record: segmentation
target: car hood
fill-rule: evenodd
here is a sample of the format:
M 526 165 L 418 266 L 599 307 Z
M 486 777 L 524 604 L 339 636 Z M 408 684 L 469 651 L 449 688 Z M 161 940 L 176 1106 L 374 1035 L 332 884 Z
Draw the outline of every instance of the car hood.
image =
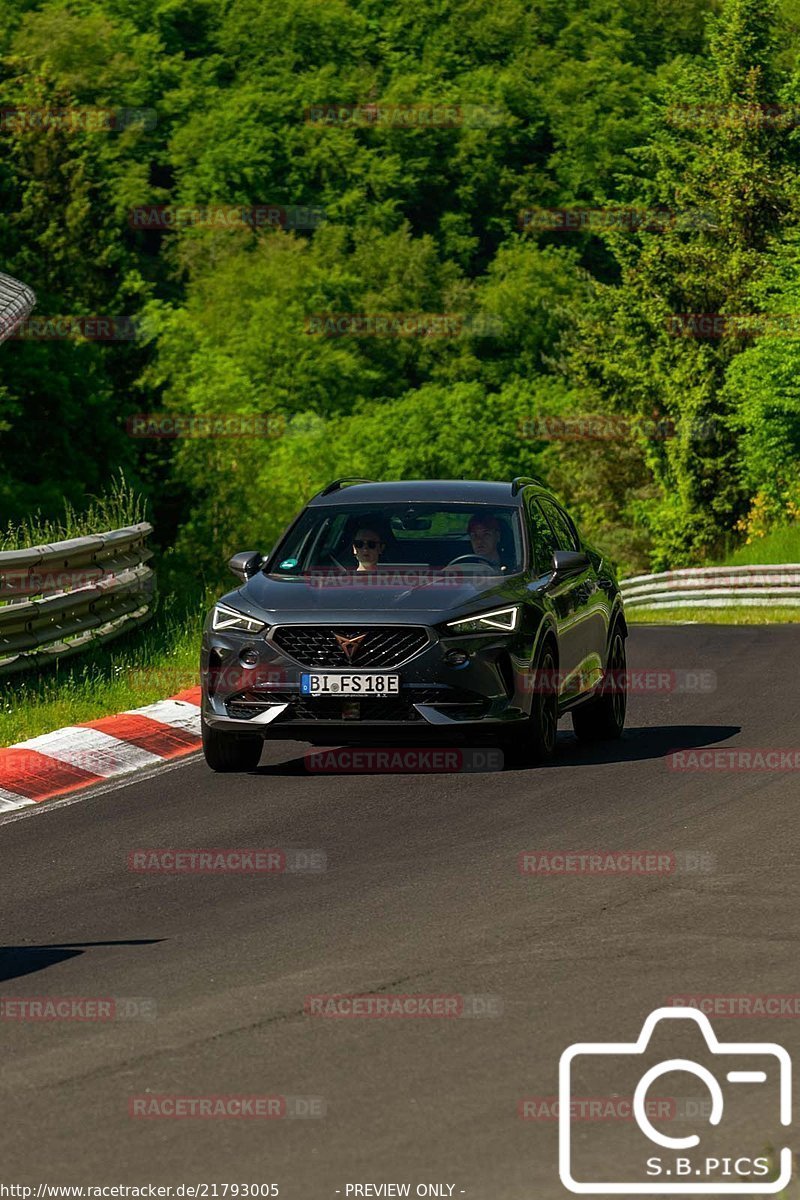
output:
M 281 620 L 319 615 L 325 619 L 330 614 L 366 614 L 379 618 L 384 614 L 424 614 L 438 619 L 462 608 L 474 612 L 477 602 L 484 600 L 489 604 L 514 601 L 525 589 L 522 576 L 445 579 L 441 576 L 422 582 L 409 581 L 401 575 L 366 584 L 350 575 L 324 578 L 279 576 L 258 574 L 225 599 L 242 610 L 261 610 L 271 615 L 279 612 Z

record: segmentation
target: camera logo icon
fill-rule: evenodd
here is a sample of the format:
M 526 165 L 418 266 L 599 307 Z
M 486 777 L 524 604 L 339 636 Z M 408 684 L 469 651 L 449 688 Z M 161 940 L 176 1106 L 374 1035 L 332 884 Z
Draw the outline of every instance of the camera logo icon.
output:
M 693 1007 L 663 1007 L 649 1014 L 635 1043 L 577 1043 L 568 1047 L 561 1056 L 559 1068 L 559 1171 L 562 1184 L 573 1193 L 591 1195 L 700 1195 L 754 1195 L 779 1193 L 789 1185 L 792 1175 L 792 1152 L 788 1146 L 780 1150 L 778 1179 L 765 1178 L 774 1172 L 767 1158 L 709 1156 L 699 1135 L 671 1136 L 655 1128 L 648 1114 L 648 1091 L 661 1077 L 678 1071 L 695 1077 L 709 1093 L 708 1127 L 723 1127 L 727 1104 L 744 1084 L 754 1087 L 766 1112 L 769 1091 L 781 1126 L 791 1125 L 791 1059 L 784 1047 L 771 1043 L 720 1043 L 707 1016 Z M 687 1058 L 669 1058 L 643 1072 L 633 1092 L 632 1113 L 641 1152 L 641 1177 L 626 1181 L 611 1179 L 577 1179 L 571 1107 L 574 1077 L 582 1077 L 588 1065 L 611 1069 L 615 1061 L 626 1074 L 635 1068 L 635 1056 L 645 1055 L 659 1022 L 692 1021 L 704 1040 L 708 1060 L 717 1071 Z M 723 1083 L 731 1085 L 729 1093 L 723 1090 Z

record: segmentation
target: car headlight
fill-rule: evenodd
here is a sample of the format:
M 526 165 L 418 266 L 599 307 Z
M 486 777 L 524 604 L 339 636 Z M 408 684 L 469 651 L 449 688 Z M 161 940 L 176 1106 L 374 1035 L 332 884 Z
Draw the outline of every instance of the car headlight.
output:
M 511 633 L 516 629 L 519 621 L 519 606 L 512 606 L 502 609 L 494 610 L 467 618 L 447 623 L 446 628 L 458 634 L 501 632 Z
M 256 634 L 264 630 L 266 626 L 264 622 L 255 619 L 226 606 L 218 603 L 213 609 L 212 620 L 212 630 L 217 631 L 231 631 L 250 634 Z

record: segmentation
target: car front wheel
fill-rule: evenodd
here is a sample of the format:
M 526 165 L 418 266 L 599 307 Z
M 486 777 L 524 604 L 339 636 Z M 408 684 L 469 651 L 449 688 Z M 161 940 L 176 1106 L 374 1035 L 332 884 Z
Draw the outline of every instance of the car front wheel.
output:
M 228 733 L 209 727 L 203 719 L 202 724 L 202 745 L 206 763 L 214 772 L 244 772 L 253 770 L 258 766 L 263 748 L 263 741 L 261 737 Z
M 555 754 L 558 717 L 558 696 L 555 682 L 557 677 L 556 657 L 552 641 L 548 638 L 541 649 L 536 666 L 532 674 L 533 690 L 530 716 L 524 721 L 514 726 L 513 741 L 509 743 L 506 756 L 510 766 L 524 766 L 551 761 Z
M 595 697 L 573 710 L 572 716 L 574 732 L 581 742 L 617 739 L 621 737 L 625 723 L 627 692 L 625 640 L 619 625 L 614 628 L 609 649 L 607 670 L 603 684 Z

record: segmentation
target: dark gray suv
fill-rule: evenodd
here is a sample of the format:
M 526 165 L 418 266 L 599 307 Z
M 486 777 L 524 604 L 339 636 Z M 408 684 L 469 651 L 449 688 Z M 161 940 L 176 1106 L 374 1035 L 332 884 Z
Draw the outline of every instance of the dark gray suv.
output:
M 620 737 L 626 704 L 625 616 L 614 570 L 593 547 L 582 540 L 567 512 L 538 480 L 519 477 L 512 482 L 336 480 L 314 497 L 287 529 L 270 555 L 250 550 L 235 555 L 228 564 L 243 583 L 216 603 L 204 627 L 201 658 L 203 747 L 208 765 L 216 771 L 254 770 L 265 739 L 294 739 L 315 744 L 490 741 L 519 762 L 546 760 L 554 754 L 558 719 L 569 710 L 580 739 Z

